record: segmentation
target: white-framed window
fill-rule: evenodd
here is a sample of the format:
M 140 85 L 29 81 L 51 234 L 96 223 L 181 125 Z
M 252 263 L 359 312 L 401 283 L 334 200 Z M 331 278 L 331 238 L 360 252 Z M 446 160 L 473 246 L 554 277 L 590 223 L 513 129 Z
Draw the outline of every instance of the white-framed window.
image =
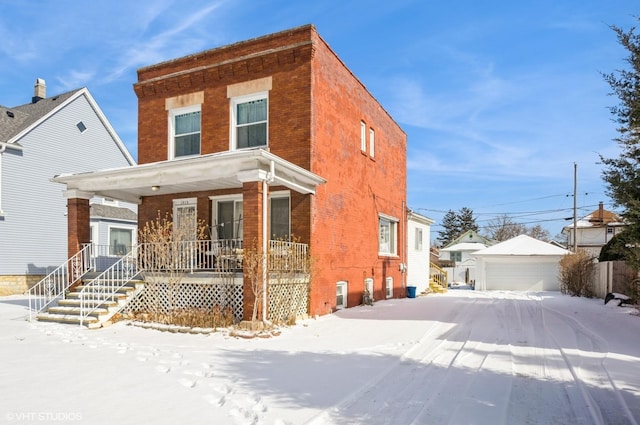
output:
M 109 226 L 109 255 L 116 256 L 123 256 L 127 254 L 131 249 L 133 244 L 133 229 L 129 228 L 122 228 L 114 226 Z
M 373 128 L 369 128 L 369 154 L 371 158 L 375 157 L 375 132 Z
M 462 252 L 460 251 L 451 251 L 450 254 L 450 260 L 456 262 L 461 262 L 462 260 Z
M 268 92 L 262 92 L 255 94 L 236 97 L 231 99 L 231 149 L 241 149 L 268 146 Z
M 397 237 L 398 219 L 384 215 L 379 215 L 379 254 L 388 256 L 397 255 Z
M 415 239 L 414 244 L 415 251 L 419 251 L 418 252 L 422 251 L 423 247 L 423 230 L 420 228 L 416 228 L 415 231 Z
M 275 192 L 270 195 L 270 238 L 277 240 L 288 240 L 290 237 L 290 195 L 288 191 L 281 192 Z
M 231 196 L 216 196 L 210 197 L 212 204 L 212 215 L 211 232 L 210 236 L 213 240 L 224 239 L 228 240 L 235 239 L 243 239 L 243 204 L 242 195 L 233 195 Z
M 615 232 L 612 231 L 615 230 L 611 227 L 608 227 L 607 230 L 607 234 L 611 235 Z
M 186 198 L 182 199 L 173 199 L 173 227 L 174 235 L 178 240 L 193 241 L 197 240 L 197 198 Z
M 386 298 L 392 298 L 393 296 L 393 277 L 387 277 L 385 281 L 386 285 Z
M 201 104 L 186 107 L 173 109 L 169 111 L 169 158 L 172 159 L 187 156 L 199 155 L 201 151 Z
M 364 287 L 366 292 L 368 292 L 369 298 L 369 299 L 372 303 L 374 300 L 374 279 L 372 278 L 365 278 L 364 281 Z
M 361 147 L 361 151 L 366 153 L 367 151 L 366 130 L 366 123 L 363 121 L 361 121 L 360 130 Z
M 342 309 L 347 307 L 347 303 L 348 285 L 347 281 L 338 281 L 336 285 L 336 309 Z

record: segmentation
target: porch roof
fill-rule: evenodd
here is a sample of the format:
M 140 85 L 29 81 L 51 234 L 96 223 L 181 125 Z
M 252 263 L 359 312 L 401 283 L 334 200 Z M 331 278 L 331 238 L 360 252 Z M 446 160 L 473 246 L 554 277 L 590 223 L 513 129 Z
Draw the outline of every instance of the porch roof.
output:
M 281 185 L 300 193 L 314 194 L 317 186 L 326 182 L 323 178 L 303 168 L 281 158 L 263 149 L 251 149 L 247 150 L 230 151 L 126 167 L 89 172 L 60 174 L 52 178 L 53 182 L 66 184 L 68 192 L 83 192 L 90 196 L 101 196 L 140 204 L 142 197 L 177 193 L 236 188 L 242 187 L 243 182 L 266 180 L 271 185 Z

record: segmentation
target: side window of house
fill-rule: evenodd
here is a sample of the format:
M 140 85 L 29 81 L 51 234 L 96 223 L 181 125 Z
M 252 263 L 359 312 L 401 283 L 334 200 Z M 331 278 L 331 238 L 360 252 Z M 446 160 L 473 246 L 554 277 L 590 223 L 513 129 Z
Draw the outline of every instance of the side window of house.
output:
M 361 151 L 366 153 L 367 151 L 366 130 L 366 123 L 363 121 L 361 121 L 360 126 L 360 135 L 361 147 Z
M 260 147 L 268 145 L 268 100 L 266 92 L 253 95 L 237 97 L 232 99 L 231 104 L 232 137 L 233 148 L 238 149 Z
M 270 228 L 271 238 L 277 240 L 288 240 L 290 237 L 290 200 L 288 196 L 273 196 L 270 201 L 271 205 L 270 222 L 271 227 Z
M 347 281 L 338 281 L 336 285 L 336 308 L 338 309 L 347 308 Z
M 214 240 L 218 240 L 222 239 L 229 240 L 237 239 L 241 240 L 243 237 L 243 202 L 241 196 L 225 196 L 223 197 L 211 197 L 212 203 L 212 220 L 210 233 L 210 237 Z
M 130 251 L 132 246 L 132 242 L 133 230 L 123 228 L 111 227 L 109 230 L 109 255 L 116 255 L 121 256 L 126 254 Z
M 372 159 L 375 155 L 375 132 L 372 127 L 369 130 L 369 154 Z
M 170 158 L 176 158 L 186 156 L 199 155 L 201 150 L 201 114 L 200 105 L 195 106 L 170 110 Z
M 458 262 L 462 261 L 462 253 L 459 251 L 454 251 L 450 252 L 450 259 L 451 261 Z
M 398 220 L 387 216 L 379 216 L 379 254 L 384 255 L 397 255 L 397 228 Z
M 422 229 L 416 227 L 415 232 L 415 250 L 418 251 L 422 251 L 423 243 L 423 234 Z

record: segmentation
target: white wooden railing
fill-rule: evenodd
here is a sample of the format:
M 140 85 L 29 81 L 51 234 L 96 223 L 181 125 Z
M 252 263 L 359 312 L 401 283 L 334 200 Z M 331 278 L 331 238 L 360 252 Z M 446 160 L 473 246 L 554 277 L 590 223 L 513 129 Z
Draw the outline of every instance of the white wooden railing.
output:
M 30 287 L 28 294 L 29 301 L 30 321 L 34 315 L 42 311 L 55 300 L 63 296 L 69 287 L 79 282 L 83 275 L 92 269 L 91 254 L 91 244 L 86 244 L 81 250 L 31 288 Z

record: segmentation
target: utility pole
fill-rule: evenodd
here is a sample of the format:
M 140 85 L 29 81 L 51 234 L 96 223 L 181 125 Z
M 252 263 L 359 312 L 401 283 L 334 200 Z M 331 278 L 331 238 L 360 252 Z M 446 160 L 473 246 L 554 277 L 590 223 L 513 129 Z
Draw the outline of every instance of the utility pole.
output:
M 573 252 L 576 253 L 577 251 L 577 163 L 574 162 L 574 184 L 573 207 Z

